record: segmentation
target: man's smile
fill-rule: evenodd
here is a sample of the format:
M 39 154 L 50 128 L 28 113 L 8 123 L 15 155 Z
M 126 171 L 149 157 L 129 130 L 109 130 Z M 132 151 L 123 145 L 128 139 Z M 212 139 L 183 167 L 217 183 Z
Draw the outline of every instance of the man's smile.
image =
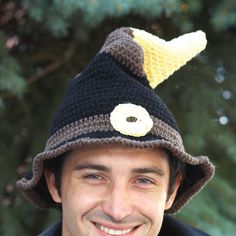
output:
M 113 235 L 124 235 L 128 236 L 128 234 L 131 235 L 128 233 L 132 232 L 137 229 L 138 226 L 132 227 L 120 227 L 106 226 L 102 224 L 96 223 L 93 224 L 97 227 L 95 228 L 97 228 L 102 231 L 106 233 L 106 234 Z

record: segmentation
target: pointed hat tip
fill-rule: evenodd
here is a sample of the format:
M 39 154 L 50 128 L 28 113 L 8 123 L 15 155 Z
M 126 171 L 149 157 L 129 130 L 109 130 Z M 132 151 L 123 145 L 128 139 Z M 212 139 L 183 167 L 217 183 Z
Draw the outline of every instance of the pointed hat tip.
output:
M 183 35 L 173 39 L 170 41 L 166 41 L 156 36 L 142 30 L 131 28 L 133 32 L 133 38 L 141 47 L 143 51 L 144 55 L 144 70 L 146 74 L 149 81 L 151 87 L 154 88 L 159 84 L 166 79 L 171 75 L 177 70 L 184 65 L 199 53 L 205 49 L 207 42 L 206 35 L 203 31 L 199 30 L 195 32 L 189 33 Z
M 204 50 L 207 44 L 207 40 L 205 32 L 201 31 L 203 30 L 199 30 L 194 32 L 188 33 L 187 33 L 179 37 L 179 38 L 184 37 L 186 37 L 186 41 L 190 40 L 189 41 L 189 43 L 194 44 L 192 43 L 196 43 L 199 46 L 199 50 Z
M 201 31 L 203 30 L 200 30 L 196 31 L 196 33 L 197 35 L 198 33 L 200 41 L 202 42 L 203 49 L 201 50 L 204 50 L 205 49 L 207 44 L 207 40 L 205 32 Z

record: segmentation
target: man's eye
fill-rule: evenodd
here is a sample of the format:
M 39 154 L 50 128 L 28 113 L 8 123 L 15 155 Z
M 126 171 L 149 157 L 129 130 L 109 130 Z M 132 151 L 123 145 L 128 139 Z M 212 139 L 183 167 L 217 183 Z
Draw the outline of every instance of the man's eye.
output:
M 147 178 L 139 178 L 137 181 L 137 183 L 142 184 L 153 184 L 155 183 L 151 180 Z
M 91 174 L 83 176 L 84 179 L 96 180 L 100 180 L 103 178 L 101 176 L 94 174 Z

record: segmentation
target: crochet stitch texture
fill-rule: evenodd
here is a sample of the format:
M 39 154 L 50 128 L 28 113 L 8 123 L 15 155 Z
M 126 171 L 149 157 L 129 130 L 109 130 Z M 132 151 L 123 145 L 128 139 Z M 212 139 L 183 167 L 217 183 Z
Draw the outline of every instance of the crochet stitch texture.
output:
M 181 209 L 212 177 L 214 173 L 214 167 L 206 156 L 199 156 L 195 157 L 185 152 L 181 136 L 175 120 L 170 110 L 153 89 L 153 80 L 150 81 L 145 71 L 145 57 L 143 47 L 143 43 L 140 44 L 134 40 L 134 34 L 135 30 L 131 28 L 121 28 L 114 31 L 109 35 L 100 51 L 91 62 L 80 74 L 70 81 L 60 105 L 56 112 L 49 132 L 49 136 L 44 151 L 36 155 L 33 162 L 32 173 L 17 182 L 17 186 L 22 192 L 32 203 L 38 207 L 43 208 L 55 207 L 56 203 L 52 199 L 48 191 L 43 174 L 44 168 L 44 161 L 53 158 L 58 158 L 62 154 L 75 148 L 85 145 L 117 143 L 123 145 L 127 145 L 139 148 L 146 148 L 161 147 L 170 150 L 174 157 L 185 163 L 186 167 L 186 178 L 178 192 L 172 207 L 166 213 L 175 213 Z M 153 125 L 151 129 L 146 135 L 138 137 L 123 134 L 114 129 L 110 122 L 110 114 L 118 104 L 127 104 L 131 103 L 143 107 L 148 113 L 153 121 Z M 188 58 L 181 64 L 185 64 L 190 58 L 188 54 Z M 196 56 L 196 49 L 193 54 L 192 56 Z M 172 68 L 169 74 L 173 73 Z M 191 36 L 195 37 L 196 33 Z

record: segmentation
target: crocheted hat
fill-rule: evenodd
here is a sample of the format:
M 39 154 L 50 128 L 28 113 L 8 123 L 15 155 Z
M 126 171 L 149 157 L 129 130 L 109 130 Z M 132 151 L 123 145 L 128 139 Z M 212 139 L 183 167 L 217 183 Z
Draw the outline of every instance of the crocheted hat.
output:
M 66 152 L 82 145 L 93 144 L 107 144 L 114 143 L 143 148 L 162 147 L 172 152 L 173 156 L 186 164 L 186 178 L 179 189 L 175 200 L 172 206 L 166 213 L 174 213 L 181 209 L 191 197 L 195 194 L 213 177 L 214 167 L 206 156 L 193 156 L 185 152 L 181 136 L 173 116 L 168 108 L 154 90 L 156 86 L 206 47 L 206 36 L 202 31 L 186 34 L 168 42 L 144 31 L 128 27 L 115 30 L 108 36 L 102 48 L 89 65 L 69 83 L 61 103 L 54 117 L 45 149 L 35 157 L 33 163 L 32 174 L 25 177 L 17 182 L 17 186 L 30 201 L 38 207 L 43 208 L 55 207 L 55 203 L 48 192 L 43 173 L 45 160 L 55 158 Z

